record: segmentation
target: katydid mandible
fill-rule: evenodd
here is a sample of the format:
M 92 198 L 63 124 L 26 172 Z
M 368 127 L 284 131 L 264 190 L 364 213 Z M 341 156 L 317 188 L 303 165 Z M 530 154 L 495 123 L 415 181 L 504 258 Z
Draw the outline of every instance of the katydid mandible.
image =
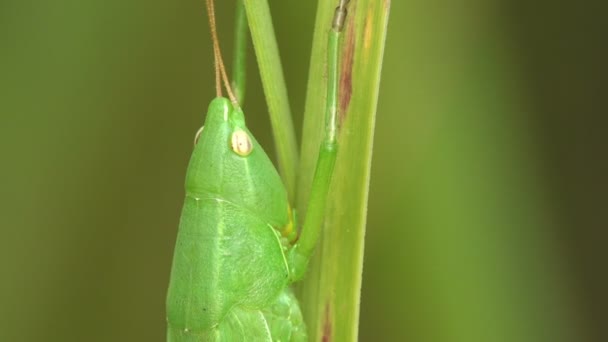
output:
M 199 131 L 187 171 L 185 185 L 186 195 L 179 226 L 167 298 L 167 342 L 201 341 L 307 341 L 307 333 L 298 302 L 289 286 L 303 277 L 320 233 L 331 178 L 337 154 L 337 115 L 339 42 L 346 15 L 347 0 L 338 1 L 328 40 L 328 74 L 325 136 L 320 148 L 305 219 L 299 234 L 286 190 L 276 169 L 246 126 L 244 114 L 232 90 L 223 62 L 216 31 L 213 0 L 206 0 L 214 53 L 217 97 L 210 102 L 204 125 Z M 236 89 L 240 100 L 244 90 L 237 84 Z M 222 83 L 229 97 L 222 97 Z

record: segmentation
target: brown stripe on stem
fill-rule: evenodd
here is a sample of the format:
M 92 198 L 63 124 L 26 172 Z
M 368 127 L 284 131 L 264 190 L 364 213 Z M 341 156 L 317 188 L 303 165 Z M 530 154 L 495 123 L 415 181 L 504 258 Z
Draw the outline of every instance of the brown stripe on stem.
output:
M 330 314 L 330 301 L 326 302 L 324 317 L 323 329 L 322 342 L 331 342 L 332 338 L 332 322 Z
M 344 34 L 343 44 L 341 58 L 341 68 L 338 94 L 339 112 L 338 110 L 340 125 L 344 122 L 352 94 L 352 76 L 354 59 L 355 43 L 355 29 L 352 18 L 355 16 L 349 16 L 347 19 L 347 28 L 343 34 Z

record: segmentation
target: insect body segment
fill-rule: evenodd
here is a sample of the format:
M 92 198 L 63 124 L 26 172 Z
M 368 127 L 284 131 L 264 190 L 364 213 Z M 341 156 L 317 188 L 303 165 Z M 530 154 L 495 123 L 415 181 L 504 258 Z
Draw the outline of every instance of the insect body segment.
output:
M 168 341 L 209 340 L 218 340 L 217 334 L 226 334 L 233 329 L 228 327 L 243 319 L 256 320 L 261 326 L 269 324 L 268 319 L 277 320 L 278 315 L 269 311 L 280 298 L 296 298 L 288 293 L 289 269 L 281 240 L 281 233 L 272 227 L 286 227 L 290 222 L 287 195 L 279 176 L 261 147 L 246 128 L 241 109 L 234 108 L 228 99 L 217 98 L 211 102 L 203 131 L 192 155 L 186 178 L 186 198 L 180 222 L 167 301 L 167 309 L 169 328 Z M 233 151 L 230 142 L 235 131 L 245 132 L 250 137 L 252 149 L 248 155 L 242 156 Z M 294 309 L 299 313 L 299 307 L 296 300 Z
M 197 193 L 204 192 L 221 195 L 225 200 L 243 207 L 253 212 L 264 221 L 275 227 L 283 227 L 289 222 L 287 198 L 286 192 L 278 175 L 272 164 L 262 148 L 257 142 L 246 126 L 242 110 L 234 107 L 226 98 L 216 98 L 211 102 L 205 123 L 205 127 L 193 152 L 186 176 L 186 193 Z M 234 133 L 240 131 L 249 141 L 251 151 L 245 156 L 234 152 L 232 145 Z

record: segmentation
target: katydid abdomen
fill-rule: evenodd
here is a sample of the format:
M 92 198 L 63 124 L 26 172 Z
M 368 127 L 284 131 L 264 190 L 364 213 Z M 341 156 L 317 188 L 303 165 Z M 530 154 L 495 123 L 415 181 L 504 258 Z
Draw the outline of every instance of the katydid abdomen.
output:
M 285 190 L 279 176 L 268 157 L 246 127 L 242 111 L 233 107 L 229 100 L 217 97 L 210 104 L 204 128 L 192 155 L 186 177 L 186 197 L 181 217 L 175 250 L 167 301 L 168 341 L 306 341 L 305 329 L 297 300 L 288 287 L 291 281 L 287 257 L 290 242 L 280 232 L 291 230 L 294 225 Z

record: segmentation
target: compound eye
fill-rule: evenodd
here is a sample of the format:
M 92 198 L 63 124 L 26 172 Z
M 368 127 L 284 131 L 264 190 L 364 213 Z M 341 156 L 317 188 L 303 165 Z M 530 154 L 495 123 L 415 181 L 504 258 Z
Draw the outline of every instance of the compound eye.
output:
M 253 147 L 252 142 L 249 136 L 245 131 L 241 130 L 237 130 L 232 133 L 231 142 L 231 147 L 234 152 L 241 156 L 245 156 L 249 155 L 252 151 Z

